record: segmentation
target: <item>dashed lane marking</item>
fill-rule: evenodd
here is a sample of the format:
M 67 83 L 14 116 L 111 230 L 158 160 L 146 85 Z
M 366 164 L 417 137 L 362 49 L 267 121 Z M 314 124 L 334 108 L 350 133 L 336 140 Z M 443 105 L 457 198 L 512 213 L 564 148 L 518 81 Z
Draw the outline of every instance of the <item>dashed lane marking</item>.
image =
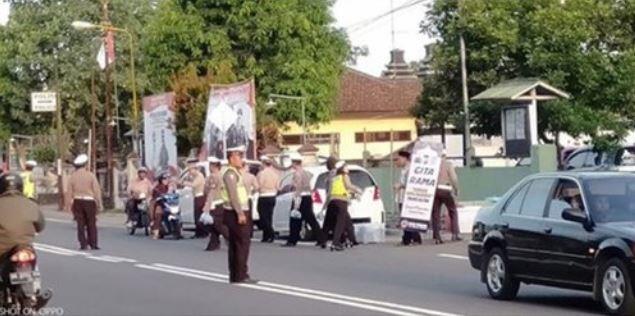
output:
M 454 259 L 468 261 L 466 260 L 470 260 L 469 259 L 467 256 L 451 254 L 443 253 L 441 253 L 437 255 L 438 257 Z

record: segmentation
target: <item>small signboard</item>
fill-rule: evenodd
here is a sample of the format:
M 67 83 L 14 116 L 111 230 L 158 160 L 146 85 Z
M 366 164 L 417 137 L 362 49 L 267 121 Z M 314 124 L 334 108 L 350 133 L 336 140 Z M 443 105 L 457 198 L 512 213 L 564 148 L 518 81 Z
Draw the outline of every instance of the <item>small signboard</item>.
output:
M 57 97 L 56 92 L 33 92 L 31 95 L 31 108 L 32 112 L 52 112 L 56 111 L 57 101 Z
M 414 147 L 406 185 L 405 194 L 401 214 L 400 224 L 402 229 L 416 231 L 427 231 L 429 227 L 441 163 L 443 146 L 441 143 L 433 143 L 417 141 Z

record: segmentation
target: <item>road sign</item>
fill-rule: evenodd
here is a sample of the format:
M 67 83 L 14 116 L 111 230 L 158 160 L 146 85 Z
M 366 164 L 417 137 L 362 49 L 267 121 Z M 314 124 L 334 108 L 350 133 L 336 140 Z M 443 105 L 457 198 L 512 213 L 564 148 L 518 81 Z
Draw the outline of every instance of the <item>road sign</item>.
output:
M 32 112 L 55 112 L 57 104 L 57 99 L 56 92 L 33 92 L 31 95 L 31 108 Z

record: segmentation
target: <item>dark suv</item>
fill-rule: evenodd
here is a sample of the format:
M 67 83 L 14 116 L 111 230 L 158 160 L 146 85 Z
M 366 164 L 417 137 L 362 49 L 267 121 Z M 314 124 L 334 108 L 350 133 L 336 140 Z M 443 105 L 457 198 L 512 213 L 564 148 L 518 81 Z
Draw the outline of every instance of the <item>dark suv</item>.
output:
M 532 175 L 514 186 L 494 207 L 480 211 L 475 220 L 472 239 L 469 245 L 469 256 L 472 267 L 481 271 L 481 280 L 486 284 L 489 294 L 496 299 L 513 299 L 517 294 L 520 283 L 537 284 L 589 291 L 601 302 L 609 313 L 620 315 L 635 315 L 635 299 L 632 286 L 635 274 L 635 174 L 608 172 L 569 172 Z

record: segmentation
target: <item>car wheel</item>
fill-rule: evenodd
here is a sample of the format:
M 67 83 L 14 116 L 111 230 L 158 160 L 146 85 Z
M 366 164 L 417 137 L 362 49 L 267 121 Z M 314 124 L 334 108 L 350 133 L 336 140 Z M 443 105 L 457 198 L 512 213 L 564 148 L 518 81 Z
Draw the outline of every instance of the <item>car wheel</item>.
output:
M 635 298 L 633 295 L 632 287 L 628 271 L 621 259 L 614 258 L 605 262 L 600 268 L 596 282 L 598 282 L 600 293 L 599 297 L 605 309 L 612 315 L 635 315 Z
M 482 268 L 486 278 L 486 285 L 490 296 L 495 299 L 502 300 L 510 300 L 515 298 L 519 290 L 520 282 L 513 278 L 509 270 L 509 266 L 507 258 L 503 251 L 499 248 L 493 248 L 489 252 Z

